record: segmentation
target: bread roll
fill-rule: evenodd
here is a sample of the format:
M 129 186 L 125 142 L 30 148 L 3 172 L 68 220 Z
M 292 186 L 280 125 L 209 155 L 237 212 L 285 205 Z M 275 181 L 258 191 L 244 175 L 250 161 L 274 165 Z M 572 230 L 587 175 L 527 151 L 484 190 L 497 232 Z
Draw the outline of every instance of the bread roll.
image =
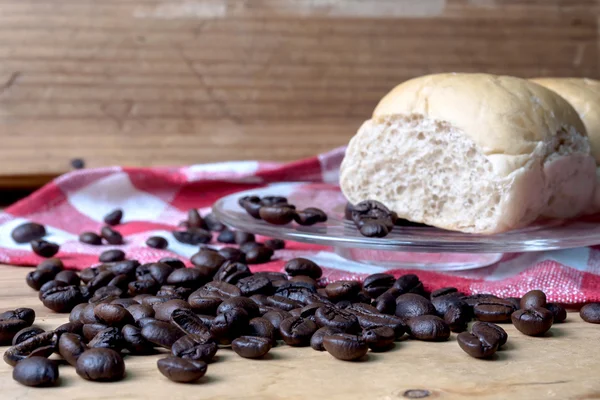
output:
M 379 200 L 403 218 L 445 229 L 476 233 L 497 233 L 523 227 L 542 217 L 557 218 L 574 217 L 584 212 L 590 205 L 595 178 L 595 164 L 583 123 L 571 105 L 560 96 L 541 86 L 523 79 L 485 74 L 440 74 L 417 78 L 399 85 L 381 100 L 370 119 L 365 122 L 350 142 L 341 166 L 340 185 L 348 200 L 354 204 L 367 199 Z
M 600 103 L 600 81 L 582 78 L 538 78 L 533 81 L 559 94 L 571 104 L 578 113 L 584 124 L 589 138 L 591 149 L 591 154 L 595 158 L 597 166 L 596 173 L 597 181 L 593 204 L 590 213 L 600 212 Z

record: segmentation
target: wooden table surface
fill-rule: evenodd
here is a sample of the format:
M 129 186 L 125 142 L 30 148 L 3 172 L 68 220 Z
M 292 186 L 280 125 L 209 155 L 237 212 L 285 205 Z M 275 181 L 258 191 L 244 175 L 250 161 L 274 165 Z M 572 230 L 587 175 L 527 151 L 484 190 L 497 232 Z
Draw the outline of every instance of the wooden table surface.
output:
M 43 389 L 23 387 L 11 379 L 12 367 L 0 361 L 0 396 L 1 400 L 24 399 L 70 399 L 74 400 L 93 399 L 254 399 L 259 400 L 282 399 L 315 399 L 342 400 L 353 399 L 390 400 L 408 398 L 418 390 L 430 392 L 426 398 L 437 399 L 600 399 L 600 325 L 584 323 L 576 313 L 569 313 L 567 323 L 554 325 L 547 337 L 535 338 L 522 335 L 510 325 L 503 325 L 509 335 L 508 343 L 493 360 L 477 360 L 469 357 L 457 346 L 455 333 L 446 343 L 430 343 L 408 340 L 397 342 L 394 349 L 385 353 L 369 353 L 367 360 L 359 362 L 343 362 L 308 348 L 293 348 L 283 345 L 275 347 L 264 360 L 244 360 L 228 349 L 219 349 L 217 361 L 209 365 L 207 375 L 197 383 L 188 385 L 172 383 L 162 376 L 156 368 L 156 361 L 160 356 L 129 357 L 125 358 L 127 378 L 117 383 L 92 383 L 79 378 L 71 366 L 60 366 L 61 383 L 59 387 Z M 67 316 L 50 312 L 41 306 L 36 293 L 25 285 L 24 278 L 29 268 L 2 266 L 0 277 L 0 310 L 27 307 L 35 309 L 37 316 L 36 325 L 46 329 L 52 329 L 68 320 Z

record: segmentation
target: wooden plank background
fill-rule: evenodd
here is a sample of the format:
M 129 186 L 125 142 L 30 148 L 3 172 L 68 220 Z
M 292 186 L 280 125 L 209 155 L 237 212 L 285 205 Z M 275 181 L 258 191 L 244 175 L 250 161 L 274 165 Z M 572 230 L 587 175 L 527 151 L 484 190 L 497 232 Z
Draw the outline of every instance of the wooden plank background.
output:
M 175 165 L 236 159 L 288 160 L 310 156 L 347 142 L 362 121 L 367 118 L 381 96 L 399 82 L 418 75 L 446 71 L 481 71 L 522 76 L 577 76 L 600 77 L 599 0 L 126 0 L 0 0 L 0 187 L 35 186 L 70 169 L 70 159 L 83 158 L 88 167 L 111 165 Z

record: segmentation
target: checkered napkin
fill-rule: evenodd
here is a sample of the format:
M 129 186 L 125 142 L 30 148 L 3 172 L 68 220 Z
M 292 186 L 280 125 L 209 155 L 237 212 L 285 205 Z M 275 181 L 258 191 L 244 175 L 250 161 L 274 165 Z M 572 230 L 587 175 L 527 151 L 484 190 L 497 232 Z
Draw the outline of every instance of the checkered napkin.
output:
M 60 177 L 25 199 L 13 205 L 0 214 L 0 263 L 19 265 L 34 265 L 43 260 L 33 253 L 28 244 L 16 244 L 10 236 L 13 228 L 26 221 L 34 221 L 45 225 L 48 232 L 47 240 L 61 244 L 58 255 L 69 268 L 80 269 L 96 264 L 100 253 L 110 248 L 122 248 L 129 258 L 147 262 L 176 254 L 187 260 L 199 247 L 178 243 L 170 234 L 187 215 L 187 209 L 197 208 L 204 214 L 209 212 L 213 203 L 221 197 L 240 191 L 263 187 L 276 182 L 292 181 L 336 183 L 344 148 L 340 148 L 313 158 L 287 164 L 247 161 L 197 165 L 179 168 L 121 168 L 117 167 L 75 171 Z M 410 271 L 418 274 L 430 290 L 452 285 L 467 293 L 487 292 L 505 297 L 520 296 L 531 289 L 543 289 L 551 301 L 573 304 L 600 300 L 600 246 L 541 253 L 510 254 L 494 265 L 476 270 L 447 273 L 423 271 Z M 360 279 L 371 273 L 388 272 L 398 276 L 409 271 L 353 263 L 338 256 L 326 247 L 288 241 L 286 249 L 277 251 L 272 261 L 266 264 L 251 266 L 254 271 L 281 271 L 286 260 L 300 256 L 312 259 L 324 268 L 324 281 L 344 279 Z M 116 208 L 124 210 L 123 223 L 115 228 L 125 236 L 125 244 L 121 246 L 94 246 L 78 242 L 78 234 L 84 231 L 100 232 L 103 216 Z M 156 250 L 145 246 L 145 240 L 155 234 L 169 239 L 169 250 Z

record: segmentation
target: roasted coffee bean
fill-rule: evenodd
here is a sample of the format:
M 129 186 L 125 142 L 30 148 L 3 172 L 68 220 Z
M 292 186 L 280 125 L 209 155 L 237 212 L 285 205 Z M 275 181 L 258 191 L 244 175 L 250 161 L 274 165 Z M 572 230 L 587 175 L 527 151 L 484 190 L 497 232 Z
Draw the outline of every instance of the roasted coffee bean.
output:
M 372 298 L 376 298 L 385 292 L 393 286 L 395 279 L 392 274 L 378 273 L 377 274 L 373 274 L 366 277 L 363 282 L 363 290 Z
M 305 275 L 310 277 L 314 279 L 319 279 L 322 275 L 322 270 L 317 264 L 310 260 L 303 258 L 295 258 L 288 261 L 285 265 L 285 271 L 291 276 L 301 275 Z
M 41 299 L 44 306 L 56 312 L 63 313 L 69 312 L 78 304 L 84 300 L 79 287 L 75 286 L 65 286 L 51 289 L 43 293 Z
M 210 329 L 211 335 L 218 339 L 223 344 L 228 344 L 235 338 L 240 336 L 247 328 L 249 321 L 248 313 L 244 310 L 239 308 L 236 308 L 217 315 L 212 322 Z
M 121 327 L 125 325 L 134 323 L 134 319 L 127 309 L 122 306 L 114 304 L 101 303 L 94 307 L 94 313 L 96 318 L 99 322 L 109 326 L 114 326 Z
M 123 215 L 123 211 L 120 209 L 116 209 L 104 216 L 103 220 L 105 224 L 112 226 L 119 225 L 121 222 Z
M 181 358 L 199 361 L 209 362 L 213 360 L 218 348 L 217 344 L 212 342 L 204 343 L 197 340 L 192 336 L 186 335 L 177 340 L 173 345 L 171 349 L 173 355 Z
M 384 314 L 393 315 L 395 314 L 396 306 L 396 298 L 390 291 L 386 291 L 375 299 L 374 304 L 378 311 Z
M 444 287 L 446 288 L 441 288 L 433 291 L 432 293 L 431 291 L 430 299 L 433 301 L 434 298 L 450 295 L 451 294 L 455 296 L 460 296 L 464 295 L 458 292 L 457 288 L 451 287 Z
M 31 222 L 23 223 L 12 230 L 11 235 L 12 239 L 17 243 L 27 243 L 40 238 L 44 237 L 46 234 L 46 230 L 43 225 Z
M 29 326 L 28 322 L 20 319 L 0 319 L 0 345 L 10 344 L 16 334 L 21 330 Z
M 102 298 L 108 295 L 113 295 L 112 291 L 108 292 L 101 289 L 107 286 L 110 281 L 115 277 L 113 273 L 107 270 L 106 271 L 102 271 L 97 274 L 90 282 L 88 282 L 87 286 L 91 292 L 95 294 L 96 291 L 102 290 L 93 300 L 94 302 L 98 302 Z
M 299 308 L 303 306 L 303 304 L 299 302 L 282 296 L 275 295 L 267 297 L 267 302 L 269 306 L 277 308 L 288 312 L 296 308 Z
M 230 244 L 235 244 L 236 242 L 235 237 L 235 233 L 232 231 L 228 229 L 223 229 L 219 234 L 217 238 L 217 241 L 221 243 Z
M 213 251 L 202 250 L 197 253 L 193 255 L 190 260 L 196 266 L 206 268 L 209 270 L 213 271 L 213 275 L 218 269 L 227 260 L 217 252 Z
M 546 296 L 544 292 L 540 290 L 532 290 L 523 295 L 520 301 L 520 309 L 527 309 L 537 307 L 544 307 L 546 304 Z
M 243 196 L 238 201 L 239 205 L 251 216 L 256 219 L 260 219 L 259 211 L 262 205 L 260 197 L 254 196 Z
M 359 359 L 366 355 L 368 348 L 367 342 L 361 337 L 355 335 L 344 333 L 335 333 L 337 334 L 328 335 L 323 338 L 323 346 L 328 353 L 338 359 L 346 361 L 351 361 Z
M 25 321 L 29 327 L 31 325 L 35 322 L 36 315 L 34 310 L 30 308 L 17 308 L 17 309 L 6 311 L 0 314 L 0 321 L 5 320 L 15 319 L 19 319 Z
M 82 337 L 78 335 L 71 333 L 65 333 L 60 336 L 58 344 L 58 349 L 59 353 L 70 365 L 75 366 L 79 357 L 82 353 L 88 349 L 87 345 L 83 341 Z
M 276 281 L 284 281 L 288 280 L 288 276 L 286 274 L 278 272 L 264 271 L 266 272 L 257 272 L 253 275 L 256 276 L 263 276 L 269 279 L 272 283 Z
M 101 235 L 109 244 L 114 245 L 119 245 L 123 244 L 123 237 L 120 232 L 117 231 L 108 226 L 104 226 L 101 230 Z
M 600 303 L 590 303 L 583 306 L 580 310 L 580 316 L 584 321 L 589 323 L 600 324 Z
M 117 381 L 122 379 L 125 375 L 125 365 L 122 356 L 114 350 L 107 348 L 94 348 L 86 351 L 79 356 L 76 366 L 76 371 L 78 375 L 87 380 L 94 381 Z
M 178 299 L 173 299 L 162 303 L 156 304 L 153 307 L 155 311 L 155 319 L 163 321 L 171 321 L 171 314 L 176 310 L 184 309 L 191 310 L 191 307 L 186 301 Z
M 285 241 L 278 239 L 269 239 L 264 242 L 265 247 L 269 248 L 272 250 L 280 250 L 285 248 Z
M 474 294 L 469 296 L 465 296 L 461 297 L 461 300 L 465 301 L 470 307 L 474 307 L 476 305 L 481 302 L 485 302 L 494 301 L 500 299 L 499 297 L 494 295 L 482 293 L 478 294 Z M 508 301 L 508 303 L 512 304 L 512 301 Z
M 368 201 L 363 201 L 353 206 L 352 207 L 351 212 L 352 220 L 357 224 L 365 219 L 370 220 L 384 220 L 389 223 L 393 226 L 394 221 L 392 217 L 392 213 L 386 206 L 381 203 L 377 201 L 371 200 L 366 200 Z
M 234 285 L 224 282 L 220 282 L 214 281 L 206 284 L 194 292 L 190 296 L 190 301 L 194 297 L 219 298 L 223 300 L 233 297 L 241 296 L 241 292 L 239 288 Z
M 79 241 L 86 244 L 93 245 L 95 246 L 102 245 L 102 237 L 99 235 L 93 232 L 84 232 L 79 235 Z
M 185 334 L 192 337 L 197 341 L 201 343 L 205 343 L 211 340 L 209 326 L 205 325 L 201 318 L 192 311 L 188 309 L 176 309 L 171 315 L 171 323 L 178 328 Z
M 91 348 L 110 348 L 114 350 L 119 351 L 125 347 L 125 341 L 120 329 L 121 328 L 115 327 L 109 327 L 98 332 L 89 342 L 88 345 Z
M 251 242 L 255 242 L 255 236 L 254 234 L 240 231 L 235 231 L 234 234 L 235 243 L 239 245 L 243 245 L 243 244 Z
M 343 332 L 357 332 L 360 326 L 356 315 L 344 310 L 328 305 L 319 308 L 315 313 L 315 321 L 319 327 L 328 326 L 338 329 Z
M 167 322 L 157 320 L 144 325 L 141 330 L 141 333 L 144 338 L 154 344 L 162 347 L 170 349 L 174 342 L 185 335 L 179 328 Z
M 70 317 L 73 316 L 73 321 L 78 315 L 78 321 L 84 324 L 91 324 L 100 322 L 96 318 L 94 310 L 96 304 L 88 303 L 83 303 L 76 306 L 71 312 Z
M 289 279 L 289 282 L 302 282 L 308 284 L 312 287 L 316 289 L 317 285 L 317 281 L 314 279 L 308 276 L 302 275 L 296 275 Z M 327 294 L 325 290 L 324 295 L 324 297 L 327 297 Z
M 274 253 L 272 249 L 262 246 L 256 247 L 246 252 L 245 255 L 246 262 L 249 264 L 260 264 L 269 262 Z
M 280 204 L 284 204 L 289 206 L 294 207 L 293 205 L 289 204 L 288 205 L 288 200 L 286 197 L 282 196 L 265 196 L 260 199 L 261 204 L 264 206 L 271 206 Z
M 125 259 L 125 253 L 121 250 L 115 249 L 111 249 L 113 250 L 108 250 L 101 253 L 99 257 L 99 261 L 102 262 L 114 262 L 121 261 Z
M 307 305 L 300 309 L 299 315 L 304 318 L 310 318 L 314 320 L 314 316 L 317 310 L 322 307 L 328 306 L 330 304 L 320 303 L 313 303 Z M 295 310 L 293 310 L 289 313 L 291 313 Z
M 434 315 L 436 312 L 435 308 L 429 300 L 422 296 L 412 293 L 407 293 L 400 296 L 396 299 L 396 310 L 395 315 L 405 320 L 415 317 L 425 315 Z
M 511 315 L 515 310 L 511 302 L 506 300 L 489 298 L 490 299 L 480 300 L 473 308 L 475 318 L 480 321 L 489 322 L 507 322 L 511 320 Z
M 54 279 L 55 274 L 51 273 L 53 272 L 35 270 L 29 272 L 26 277 L 26 282 L 28 286 L 35 290 L 39 290 L 44 284 Z
M 110 304 L 119 305 L 126 308 L 133 305 L 137 305 L 141 304 L 139 303 L 135 300 L 131 298 L 120 298 L 110 302 Z
M 259 210 L 259 214 L 260 218 L 267 222 L 271 224 L 278 225 L 283 225 L 287 224 L 291 222 L 295 219 L 296 215 L 296 210 L 290 207 L 275 205 L 276 206 L 262 206 Z
M 141 329 L 133 325 L 128 324 L 124 326 L 121 331 L 124 341 L 125 347 L 131 354 L 152 354 L 154 351 L 154 345 L 148 341 L 143 337 L 141 333 Z
M 207 228 L 211 231 L 218 232 L 222 231 L 226 228 L 224 224 L 220 222 L 217 218 L 213 213 L 209 213 L 204 217 L 204 221 L 206 225 Z
M 157 296 L 162 296 L 180 299 L 185 299 L 193 292 L 192 288 L 183 287 L 172 285 L 162 285 L 157 294 Z
M 282 321 L 280 325 L 280 334 L 285 343 L 291 346 L 300 347 L 309 345 L 312 335 L 317 331 L 318 327 L 312 320 L 299 317 L 291 317 Z
M 509 297 L 504 299 L 504 300 L 511 302 L 514 308 L 517 309 L 521 308 L 520 305 L 520 303 L 521 299 L 516 297 Z
M 142 300 L 142 304 L 150 306 L 154 308 L 154 307 L 158 305 L 166 302 L 170 300 L 172 300 L 172 298 L 168 296 L 148 296 Z
M 57 327 L 54 331 L 58 336 L 59 337 L 64 333 L 71 333 L 79 335 L 82 335 L 83 328 L 83 324 L 82 323 L 77 321 L 72 321 L 74 322 L 69 322 L 61 325 Z
M 254 241 L 250 241 L 239 245 L 239 249 L 243 252 L 246 253 L 256 248 L 263 247 L 265 246 L 261 243 L 259 243 Z
M 274 291 L 270 280 L 263 276 L 258 276 L 252 275 L 241 279 L 235 284 L 240 290 L 243 296 L 250 296 L 256 294 L 270 294 Z
M 240 262 L 244 263 L 246 261 L 245 254 L 240 250 L 236 248 L 232 247 L 222 247 L 217 253 L 228 261 L 236 262 Z
M 193 382 L 198 380 L 206 374 L 207 369 L 207 365 L 205 362 L 181 358 L 171 356 L 157 360 L 158 369 L 167 378 L 174 382 L 187 383 Z
M 53 256 L 58 253 L 59 249 L 60 248 L 58 244 L 40 239 L 31 240 L 30 244 L 33 252 L 38 255 L 45 258 L 49 258 Z
M 275 309 L 263 314 L 262 318 L 268 320 L 273 326 L 275 330 L 275 335 L 278 339 L 281 323 L 285 319 L 292 317 L 290 313 L 283 310 Z
M 44 332 L 44 330 L 40 328 L 36 327 L 27 327 L 22 329 L 16 333 L 12 340 L 12 345 L 14 346 L 32 337 L 42 333 Z M 0 325 L 1 327 L 1 323 L 0 321 Z
M 448 339 L 450 335 L 450 329 L 447 323 L 442 319 L 433 315 L 422 315 L 411 318 L 406 321 L 409 335 L 415 339 L 427 341 L 444 341 Z
M 185 264 L 179 259 L 171 257 L 163 257 L 165 258 L 161 258 L 158 262 L 166 264 L 170 266 L 172 267 L 170 268 L 176 269 L 185 268 Z
M 240 356 L 246 358 L 252 358 L 250 359 L 260 358 L 267 354 L 270 350 L 272 346 L 272 341 L 269 339 L 264 337 L 250 336 L 242 336 L 237 338 L 232 341 L 232 349 Z
M 104 324 L 98 323 L 92 323 L 88 324 L 84 324 L 82 328 L 82 333 L 85 340 L 89 342 L 90 341 L 100 332 L 108 328 L 108 326 Z
M 19 362 L 15 367 L 12 374 L 14 380 L 25 386 L 34 387 L 42 387 L 53 386 L 57 383 L 59 376 L 58 366 L 55 362 L 42 357 L 30 357 Z
M 217 309 L 223 300 L 221 298 L 209 297 L 200 297 L 193 294 L 188 298 L 188 302 L 192 308 L 195 312 L 210 315 L 216 315 Z
M 228 283 L 234 285 L 241 279 L 252 275 L 251 271 L 246 264 L 230 262 L 231 261 L 226 261 L 216 272 L 213 278 L 214 281 Z
M 160 236 L 150 236 L 146 241 L 146 245 L 151 248 L 158 249 L 165 249 L 169 246 L 168 240 Z
M 380 220 L 367 220 L 366 222 L 362 223 L 360 227 L 359 226 L 359 231 L 363 236 L 368 237 L 375 237 L 380 238 L 384 237 L 388 235 L 390 231 L 387 227 L 385 222 Z
M 297 308 L 289 311 L 292 316 L 294 317 L 301 316 L 301 308 Z M 309 317 L 311 318 L 310 319 L 314 321 L 314 315 Z
M 159 321 L 155 319 L 156 318 L 150 317 L 145 317 L 136 321 L 136 324 L 141 328 L 145 327 L 145 326 Z M 160 321 L 160 322 L 164 322 L 162 321 Z
M 128 293 L 133 296 L 141 294 L 152 294 L 157 292 L 159 288 L 159 284 L 155 281 L 145 280 L 147 281 L 133 281 L 128 284 Z
M 539 336 L 544 334 L 551 328 L 553 321 L 553 314 L 547 309 L 540 307 L 534 307 L 525 310 L 521 309 L 514 312 L 511 317 L 513 324 L 518 330 L 526 335 L 533 336 Z
M 224 300 L 219 306 L 216 313 L 224 313 L 230 311 L 235 308 L 241 308 L 245 310 L 250 318 L 254 318 L 259 316 L 259 308 L 257 304 L 252 300 L 248 298 L 244 297 L 236 297 Z
M 132 316 L 136 322 L 143 318 L 151 317 L 153 318 L 155 313 L 153 308 L 149 306 L 140 304 L 135 304 L 130 306 L 129 307 L 128 305 L 127 310 Z
M 271 322 L 267 319 L 262 317 L 257 318 L 252 318 L 249 323 L 248 326 L 244 332 L 244 336 L 255 336 L 269 339 L 274 345 L 277 337 L 275 328 Z
M 169 274 L 167 278 L 166 283 L 170 285 L 175 285 L 195 289 L 199 287 L 207 281 L 208 277 L 203 273 L 199 270 L 194 268 L 181 268 L 175 270 Z
M 342 333 L 340 330 L 330 327 L 325 326 L 318 329 L 312 336 L 310 340 L 310 345 L 314 350 L 319 351 L 325 351 L 323 344 L 323 340 L 325 336 L 332 335 L 338 333 Z
M 195 245 L 204 244 L 210 242 L 212 238 L 212 234 L 208 231 L 200 228 L 193 228 L 191 227 L 186 230 L 182 231 L 173 231 L 172 233 L 174 237 L 178 242 L 186 244 Z
M 73 285 L 77 286 L 80 285 L 80 279 L 77 273 L 73 271 L 67 270 L 59 272 L 55 277 L 54 280 L 59 281 L 65 282 L 68 285 Z
M 552 321 L 555 323 L 560 323 L 565 321 L 567 317 L 567 313 L 565 308 L 558 304 L 554 303 L 545 303 L 547 304 L 543 307 L 545 308 L 552 312 L 554 320 Z
M 330 283 L 326 287 L 326 293 L 329 299 L 335 302 L 343 300 L 349 300 L 354 298 L 360 291 L 362 289 L 360 283 L 356 281 L 338 281 Z
M 477 336 L 482 337 L 491 337 L 496 336 L 498 341 L 498 348 L 502 347 L 507 341 L 508 337 L 506 331 L 499 326 L 493 323 L 477 321 L 472 326 L 472 333 Z
M 459 298 L 463 297 L 457 293 L 451 293 L 445 295 L 435 296 L 437 297 L 431 296 L 431 302 L 435 309 L 435 314 L 443 318 L 450 307 L 452 306 L 463 309 L 466 314 L 464 315 L 471 315 L 471 308 L 464 301 Z
M 449 325 L 451 332 L 462 332 L 466 330 L 468 322 L 471 320 L 470 310 L 466 303 L 457 303 L 457 304 L 449 306 L 444 316 L 444 321 Z
M 99 288 L 89 300 L 89 303 L 92 304 L 109 303 L 117 299 L 119 299 L 122 293 L 122 290 L 115 286 L 104 286 Z
M 128 276 L 124 274 L 114 276 L 107 284 L 110 287 L 114 287 L 118 288 L 121 292 L 118 296 L 122 294 L 124 290 L 126 291 L 128 287 L 128 285 L 131 280 Z
M 300 225 L 306 226 L 310 226 L 322 222 L 326 222 L 328 217 L 326 213 L 320 209 L 312 207 L 299 211 L 298 211 L 294 217 L 294 220 Z
M 88 283 L 96 276 L 99 274 L 100 270 L 97 268 L 93 268 L 89 267 L 82 270 L 79 275 L 82 282 L 87 284 Z
M 370 349 L 374 351 L 385 351 L 389 349 L 393 344 L 396 337 L 396 334 L 392 328 L 385 326 L 381 326 L 365 329 L 363 330 L 362 337 L 367 344 Z
M 391 328 L 395 333 L 397 338 L 401 336 L 405 333 L 405 326 L 403 321 L 401 318 L 394 316 L 380 313 L 375 309 L 369 309 L 372 307 L 366 304 L 355 303 L 350 306 L 346 310 L 356 315 L 362 329 L 369 329 L 383 326 Z
M 60 281 L 55 280 L 51 280 L 42 285 L 42 286 L 39 290 L 38 296 L 41 301 L 43 293 L 51 289 L 60 287 L 69 286 L 67 283 Z
M 201 216 L 197 209 L 190 209 L 189 211 L 188 209 L 187 223 L 189 227 L 206 229 L 208 227 L 207 226 L 204 220 Z
M 52 331 L 44 332 L 27 339 L 20 343 L 7 349 L 4 353 L 3 359 L 9 365 L 14 366 L 19 362 L 25 358 L 38 356 L 45 357 L 49 357 L 57 349 L 58 341 L 58 335 Z
M 393 285 L 393 289 L 395 289 L 395 293 L 396 297 L 397 297 L 403 294 L 410 293 L 422 294 L 424 290 L 422 283 L 416 275 L 412 274 L 407 274 L 399 277 Z
M 457 337 L 457 341 L 462 350 L 472 357 L 477 358 L 487 358 L 496 353 L 499 343 L 496 336 L 492 335 L 490 336 L 483 334 L 475 334 L 467 332 L 462 332 Z

